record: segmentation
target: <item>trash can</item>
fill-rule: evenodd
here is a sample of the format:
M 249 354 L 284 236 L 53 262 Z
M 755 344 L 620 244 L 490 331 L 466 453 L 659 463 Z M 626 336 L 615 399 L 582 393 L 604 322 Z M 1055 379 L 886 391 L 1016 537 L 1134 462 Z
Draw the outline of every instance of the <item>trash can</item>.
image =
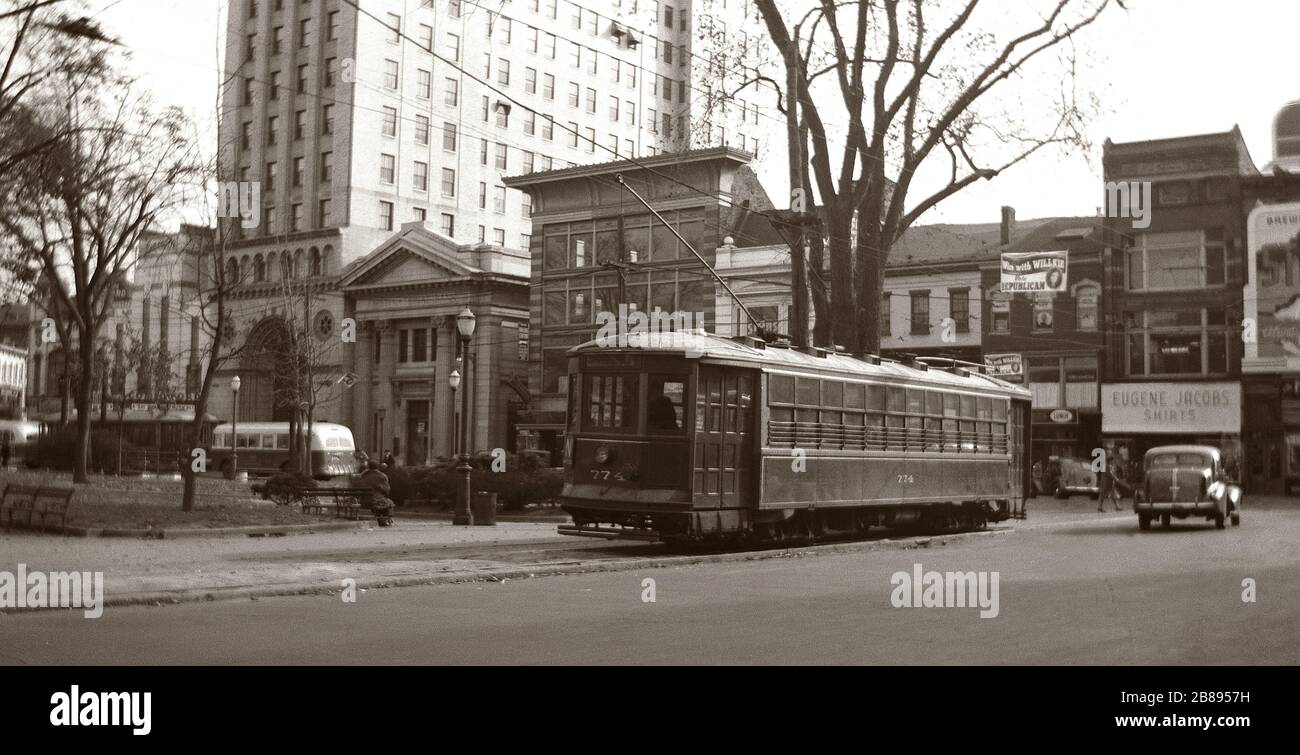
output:
M 473 496 L 471 510 L 473 525 L 496 525 L 497 493 L 478 491 Z

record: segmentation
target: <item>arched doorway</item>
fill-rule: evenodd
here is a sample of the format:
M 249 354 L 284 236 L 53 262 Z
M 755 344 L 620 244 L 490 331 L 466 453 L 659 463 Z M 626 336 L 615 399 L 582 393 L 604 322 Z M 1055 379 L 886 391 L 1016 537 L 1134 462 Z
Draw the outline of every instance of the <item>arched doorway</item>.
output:
M 290 331 L 281 317 L 268 317 L 257 324 L 248 334 L 239 367 L 242 384 L 239 393 L 239 417 L 244 421 L 289 422 L 293 411 L 287 399 L 292 395 L 291 384 L 292 377 L 282 367 L 290 363 Z

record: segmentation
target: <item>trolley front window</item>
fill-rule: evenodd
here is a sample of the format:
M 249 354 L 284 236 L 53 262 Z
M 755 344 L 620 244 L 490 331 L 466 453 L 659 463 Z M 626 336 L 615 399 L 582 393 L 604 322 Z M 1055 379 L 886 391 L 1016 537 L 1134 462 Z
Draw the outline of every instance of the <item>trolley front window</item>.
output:
M 634 432 L 637 424 L 638 376 L 633 374 L 606 375 L 590 374 L 585 376 L 585 392 L 587 407 L 583 429 L 597 429 L 609 431 Z

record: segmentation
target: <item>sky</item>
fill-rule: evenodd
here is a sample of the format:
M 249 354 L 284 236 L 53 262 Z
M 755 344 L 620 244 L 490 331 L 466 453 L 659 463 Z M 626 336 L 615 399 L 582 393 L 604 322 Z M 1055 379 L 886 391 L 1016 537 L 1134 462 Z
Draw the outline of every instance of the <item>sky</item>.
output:
M 1003 204 L 1014 207 L 1019 218 L 1095 214 L 1102 197 L 1101 150 L 1106 138 L 1119 142 L 1226 131 L 1238 124 L 1257 166 L 1270 161 L 1272 116 L 1286 103 L 1300 99 L 1300 59 L 1296 52 L 1300 30 L 1300 0 L 1128 0 L 1130 11 L 1111 10 L 1089 32 L 1101 58 L 1081 75 L 1103 97 L 1104 111 L 1091 124 L 1087 134 L 1093 145 L 1088 153 L 1040 155 L 994 179 L 965 190 L 922 218 L 923 223 L 997 222 Z M 93 12 L 134 52 L 133 69 L 160 104 L 179 105 L 194 116 L 205 134 L 215 144 L 214 92 L 218 81 L 218 37 L 221 0 L 88 0 Z M 769 161 L 779 176 L 786 171 L 779 155 Z M 592 0 L 590 7 L 597 8 L 603 0 Z

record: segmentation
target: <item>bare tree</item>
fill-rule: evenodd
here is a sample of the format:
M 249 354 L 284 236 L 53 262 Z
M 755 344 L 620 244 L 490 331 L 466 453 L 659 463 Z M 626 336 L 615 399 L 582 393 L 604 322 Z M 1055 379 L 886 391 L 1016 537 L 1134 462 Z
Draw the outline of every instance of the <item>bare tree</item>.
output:
M 41 111 L 60 105 L 51 97 L 53 81 L 70 78 L 89 82 L 110 74 L 103 43 L 114 43 L 91 19 L 69 15 L 85 8 L 78 0 L 0 0 L 0 39 L 7 40 L 0 44 L 0 183 L 22 162 L 37 157 L 71 134 L 69 122 L 49 124 L 41 118 Z
M 180 195 L 175 188 L 189 179 L 195 168 L 194 144 L 187 138 L 186 118 L 176 109 L 155 110 L 134 95 L 126 82 L 86 91 L 79 80 L 65 77 L 60 83 L 67 107 L 60 120 L 71 136 L 56 143 L 37 160 L 27 162 L 23 172 L 24 190 L 10 198 L 14 205 L 0 220 L 0 228 L 42 280 L 53 309 L 62 313 L 68 323 L 64 352 L 77 355 L 79 375 L 90 376 L 94 373 L 95 345 L 119 287 L 147 251 L 140 238 L 173 210 Z M 87 379 L 78 381 L 74 399 L 77 411 L 77 441 L 74 454 L 74 481 L 87 481 L 93 381 Z
M 317 275 L 299 276 L 290 271 L 281 271 L 275 308 L 284 323 L 283 342 L 277 345 L 281 357 L 275 362 L 275 401 L 282 407 L 290 410 L 290 454 L 303 474 L 311 474 L 310 441 L 318 407 L 338 394 L 342 376 L 339 365 L 341 359 L 339 323 L 324 310 L 317 309 L 319 301 Z
M 819 264 L 810 271 L 820 344 L 838 343 L 858 352 L 878 351 L 883 269 L 892 246 L 920 216 L 974 183 L 992 178 L 1048 147 L 1087 148 L 1083 129 L 1097 102 L 1077 87 L 1078 37 L 1110 6 L 1124 7 L 1124 0 L 1039 0 L 1026 9 L 972 0 L 789 0 L 753 0 L 771 50 L 729 55 L 725 41 L 713 49 L 721 77 L 719 100 L 725 101 L 743 89 L 761 86 L 775 92 L 796 144 L 790 147 L 792 188 L 802 189 L 820 222 L 829 257 L 829 302 L 825 302 Z M 795 297 L 808 296 L 800 286 Z

